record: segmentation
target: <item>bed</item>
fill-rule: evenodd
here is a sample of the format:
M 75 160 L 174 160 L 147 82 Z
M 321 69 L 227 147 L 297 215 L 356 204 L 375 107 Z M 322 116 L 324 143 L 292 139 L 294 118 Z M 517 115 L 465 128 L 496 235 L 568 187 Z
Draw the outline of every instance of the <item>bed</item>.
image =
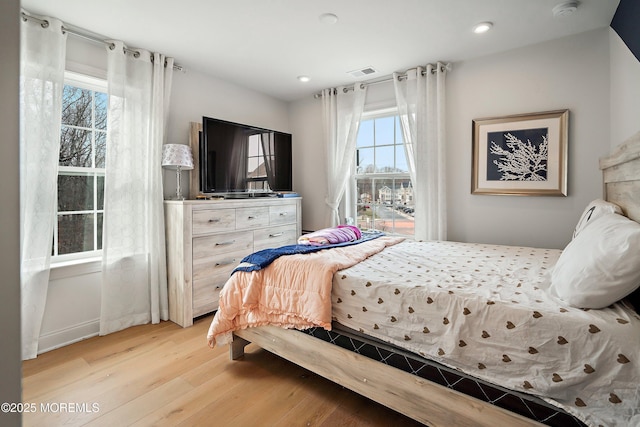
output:
M 443 242 L 386 241 L 383 248 L 347 265 L 339 264 L 329 271 L 330 293 L 320 297 L 331 300 L 330 325 L 305 313 L 303 327 L 289 319 L 259 319 L 254 325 L 240 322 L 227 334 L 232 360 L 242 356 L 244 346 L 250 342 L 423 423 L 432 426 L 523 425 L 640 425 L 640 362 L 637 358 L 640 341 L 640 317 L 633 308 L 637 291 L 618 301 L 640 283 L 640 260 L 633 248 L 640 243 L 637 232 L 640 219 L 640 132 L 599 163 L 603 172 L 605 201 L 593 201 L 578 222 L 573 240 L 564 251 L 532 248 Z M 602 256 L 602 250 L 608 259 L 604 272 L 601 265 L 587 274 L 577 272 L 576 261 Z M 617 242 L 610 230 L 627 229 L 632 237 Z M 352 252 L 346 248 L 339 248 L 338 260 Z M 584 244 L 604 236 L 601 244 Z M 270 292 L 269 300 L 279 293 L 277 289 Z M 286 329 L 269 323 L 303 329 Z M 605 270 L 614 264 L 615 274 Z M 267 305 L 269 301 L 257 301 L 255 305 Z

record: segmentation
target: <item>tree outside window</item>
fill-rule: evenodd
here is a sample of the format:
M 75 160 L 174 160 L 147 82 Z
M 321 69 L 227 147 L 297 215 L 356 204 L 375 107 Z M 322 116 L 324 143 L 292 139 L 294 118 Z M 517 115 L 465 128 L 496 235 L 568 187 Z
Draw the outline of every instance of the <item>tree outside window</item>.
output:
M 74 74 L 68 73 L 63 93 L 58 179 L 57 221 L 54 232 L 53 255 L 62 259 L 72 257 L 95 255 L 102 247 L 102 224 L 104 208 L 104 190 L 107 120 L 107 105 L 106 82 Z

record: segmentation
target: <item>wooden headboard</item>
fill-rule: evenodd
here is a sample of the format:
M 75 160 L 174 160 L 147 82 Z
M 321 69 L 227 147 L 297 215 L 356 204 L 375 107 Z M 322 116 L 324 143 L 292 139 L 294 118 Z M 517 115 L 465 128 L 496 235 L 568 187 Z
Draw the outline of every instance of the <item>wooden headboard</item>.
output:
M 625 215 L 636 222 L 640 222 L 640 132 L 638 132 L 622 144 L 615 149 L 611 155 L 600 160 L 600 168 L 603 172 L 604 192 L 605 199 L 618 205 L 622 208 Z

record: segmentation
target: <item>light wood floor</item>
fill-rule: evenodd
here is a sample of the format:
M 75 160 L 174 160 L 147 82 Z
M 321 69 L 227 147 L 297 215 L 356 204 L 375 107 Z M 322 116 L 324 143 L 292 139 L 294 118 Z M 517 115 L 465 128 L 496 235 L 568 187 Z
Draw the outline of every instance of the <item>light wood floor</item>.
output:
M 136 327 L 106 336 L 93 338 L 43 354 L 37 358 L 23 363 L 23 402 L 37 411 L 23 414 L 23 425 L 28 426 L 86 425 L 123 426 L 401 426 L 416 427 L 420 424 L 252 345 L 248 346 L 244 358 L 237 361 L 229 361 L 228 346 L 211 350 L 206 345 L 206 333 L 212 317 L 206 317 L 196 322 L 194 326 L 184 329 L 170 322 Z

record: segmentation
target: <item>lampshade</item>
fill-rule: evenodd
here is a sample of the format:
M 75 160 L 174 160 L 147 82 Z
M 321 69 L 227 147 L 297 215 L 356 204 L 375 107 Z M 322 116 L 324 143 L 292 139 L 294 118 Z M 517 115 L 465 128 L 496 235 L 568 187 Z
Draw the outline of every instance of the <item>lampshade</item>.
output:
M 162 166 L 168 169 L 175 169 L 190 170 L 194 168 L 193 158 L 191 149 L 188 145 L 180 144 L 163 144 L 162 159 Z

